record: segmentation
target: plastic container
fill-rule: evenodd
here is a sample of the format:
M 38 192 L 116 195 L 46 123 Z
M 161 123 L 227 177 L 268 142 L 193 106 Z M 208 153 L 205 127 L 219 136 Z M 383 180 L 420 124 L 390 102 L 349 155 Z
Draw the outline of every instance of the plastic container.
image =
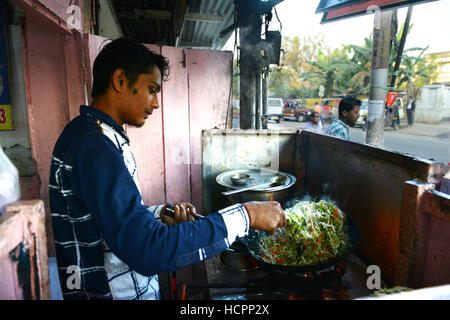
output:
M 7 205 L 20 199 L 20 189 L 18 171 L 16 167 L 12 163 L 3 151 L 2 147 L 0 145 L 0 215 L 3 214 Z

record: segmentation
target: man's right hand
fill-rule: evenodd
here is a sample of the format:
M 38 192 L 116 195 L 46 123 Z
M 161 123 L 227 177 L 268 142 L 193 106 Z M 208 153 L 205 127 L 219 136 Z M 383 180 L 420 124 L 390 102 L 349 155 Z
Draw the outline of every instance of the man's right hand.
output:
M 262 230 L 272 235 L 278 227 L 284 227 L 286 224 L 286 216 L 279 203 L 275 201 L 262 202 L 252 201 L 241 204 L 246 208 L 246 209 L 250 219 L 250 227 L 255 229 Z

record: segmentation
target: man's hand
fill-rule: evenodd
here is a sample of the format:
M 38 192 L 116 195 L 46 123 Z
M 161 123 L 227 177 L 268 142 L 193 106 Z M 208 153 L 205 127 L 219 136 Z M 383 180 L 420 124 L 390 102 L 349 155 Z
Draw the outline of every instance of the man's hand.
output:
M 275 201 L 263 202 L 251 201 L 253 202 L 247 202 L 243 204 L 247 211 L 250 218 L 250 227 L 256 229 L 265 231 L 270 234 L 273 234 L 278 227 L 284 227 L 286 224 L 286 216 L 279 203 Z
M 161 212 L 161 220 L 167 224 L 173 225 L 182 222 L 195 220 L 196 213 L 196 209 L 192 204 L 185 202 L 180 202 L 182 203 L 178 203 L 174 204 L 174 208 L 173 209 L 174 213 L 174 217 L 170 217 L 165 214 L 164 213 L 168 205 L 165 205 Z

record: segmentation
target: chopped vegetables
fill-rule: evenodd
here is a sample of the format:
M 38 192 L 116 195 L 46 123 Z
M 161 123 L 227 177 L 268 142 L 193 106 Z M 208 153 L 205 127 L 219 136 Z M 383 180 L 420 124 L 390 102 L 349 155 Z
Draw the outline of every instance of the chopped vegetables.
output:
M 260 237 L 260 249 L 259 254 L 262 259 L 269 263 L 295 266 L 304 265 L 312 265 L 327 261 L 344 254 L 347 248 L 348 239 L 343 229 L 344 225 L 344 216 L 334 203 L 321 200 L 320 202 L 299 201 L 292 207 L 285 210 L 288 220 L 285 228 L 278 228 L 274 235 L 269 236 L 265 235 Z

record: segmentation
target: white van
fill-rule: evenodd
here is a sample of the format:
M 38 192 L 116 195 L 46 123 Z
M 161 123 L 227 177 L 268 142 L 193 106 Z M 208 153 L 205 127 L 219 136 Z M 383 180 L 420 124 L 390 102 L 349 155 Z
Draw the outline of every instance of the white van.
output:
M 268 121 L 273 120 L 279 124 L 283 114 L 283 100 L 280 98 L 267 98 L 267 111 Z

